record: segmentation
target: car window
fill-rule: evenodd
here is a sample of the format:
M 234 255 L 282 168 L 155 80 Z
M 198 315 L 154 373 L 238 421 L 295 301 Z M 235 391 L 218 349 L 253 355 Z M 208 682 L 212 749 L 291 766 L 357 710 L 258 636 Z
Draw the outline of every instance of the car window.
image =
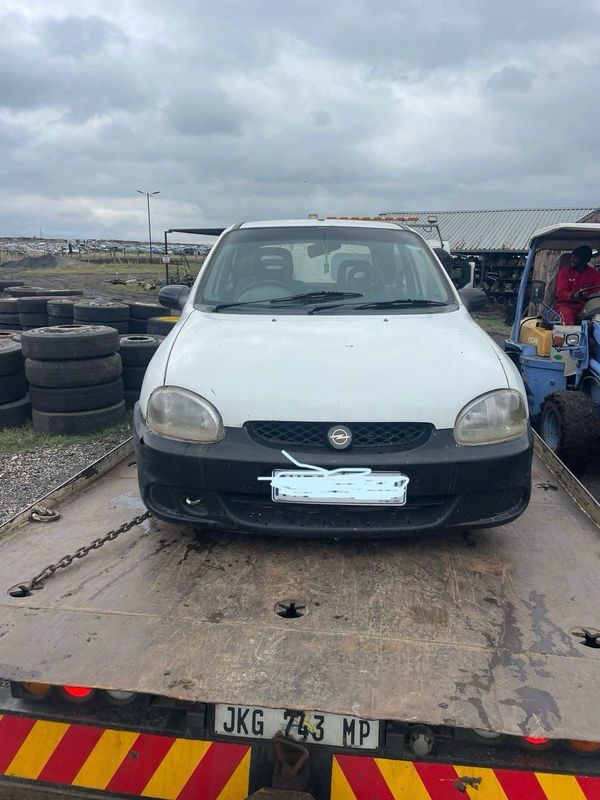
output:
M 367 301 L 382 301 L 409 300 L 454 303 L 445 275 L 420 238 L 410 231 L 363 227 L 299 227 L 288 227 L 237 229 L 226 235 L 215 249 L 200 282 L 194 302 L 204 304 L 255 303 L 310 292 L 329 292 L 352 293 Z

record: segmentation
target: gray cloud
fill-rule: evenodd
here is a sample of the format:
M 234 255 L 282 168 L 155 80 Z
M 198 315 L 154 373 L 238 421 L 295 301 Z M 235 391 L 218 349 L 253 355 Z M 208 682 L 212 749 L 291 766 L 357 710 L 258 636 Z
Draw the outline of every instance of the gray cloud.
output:
M 76 0 L 60 0 L 51 13 L 37 0 L 16 6 L 2 21 L 5 36 L 0 55 L 0 180 L 6 189 L 0 204 L 3 234 L 29 233 L 40 228 L 58 235 L 144 237 L 145 207 L 135 189 L 161 190 L 152 205 L 155 230 L 263 217 L 305 216 L 306 212 L 367 214 L 402 207 L 445 208 L 596 204 L 600 166 L 595 140 L 599 119 L 595 98 L 600 60 L 596 30 L 600 17 L 599 2 L 583 2 L 567 7 L 555 0 L 508 1 L 500 7 L 483 0 L 429 0 L 334 0 L 327 4 L 311 0 L 301 3 L 179 0 L 171 10 L 158 0 L 120 4 L 90 0 L 83 16 Z

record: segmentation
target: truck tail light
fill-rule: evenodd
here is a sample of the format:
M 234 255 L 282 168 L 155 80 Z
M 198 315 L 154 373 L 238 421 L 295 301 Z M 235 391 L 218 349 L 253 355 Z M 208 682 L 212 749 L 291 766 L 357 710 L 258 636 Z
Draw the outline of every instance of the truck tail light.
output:
M 568 743 L 569 748 L 581 755 L 591 755 L 600 752 L 600 743 L 596 742 L 590 742 L 578 740 L 568 740 L 567 745 Z
M 94 688 L 74 686 L 63 686 L 59 689 L 69 701 L 75 703 L 82 703 L 91 699 L 95 692 Z
M 554 741 L 548 738 L 540 737 L 527 736 L 522 739 L 523 745 L 529 749 L 539 750 L 548 749 L 554 745 Z
M 20 684 L 22 689 L 23 689 L 29 698 L 39 700 L 46 698 L 51 692 L 52 688 L 49 684 L 30 682 L 27 682 Z
M 111 703 L 117 705 L 125 705 L 134 701 L 137 696 L 137 692 L 131 692 L 119 690 L 104 690 L 103 694 L 106 700 Z

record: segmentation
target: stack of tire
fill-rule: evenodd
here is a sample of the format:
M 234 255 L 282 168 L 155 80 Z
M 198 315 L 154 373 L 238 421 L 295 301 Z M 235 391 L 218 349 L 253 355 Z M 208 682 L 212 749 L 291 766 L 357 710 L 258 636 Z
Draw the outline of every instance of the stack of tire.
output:
M 8 333 L 0 334 L 0 429 L 19 427 L 26 424 L 31 417 L 31 409 L 27 389 L 21 345 Z
M 0 293 L 5 291 L 8 287 L 19 287 L 24 285 L 24 281 L 12 280 L 0 280 Z
M 25 372 L 28 382 L 34 429 L 51 434 L 84 434 L 98 431 L 122 422 L 126 416 L 119 350 L 119 333 L 110 327 L 96 325 L 41 327 L 21 334 L 22 351 L 25 358 Z
M 18 302 L 17 298 L 0 295 L 0 330 L 13 330 L 20 329 L 20 324 L 18 308 Z
M 62 297 L 60 298 L 53 298 L 48 300 L 47 304 L 48 326 L 54 326 L 73 325 L 73 311 L 74 299 Z
M 120 337 L 120 353 L 123 367 L 122 372 L 125 394 L 125 401 L 128 409 L 132 408 L 139 398 L 142 384 L 146 369 L 151 359 L 165 337 L 148 334 L 128 334 Z
M 129 308 L 126 303 L 119 301 L 97 298 L 76 301 L 73 306 L 73 322 L 87 325 L 91 324 L 108 326 L 115 329 L 121 334 L 129 333 Z
M 152 317 L 148 319 L 147 332 L 150 334 L 167 335 L 180 319 L 179 315 L 166 315 L 164 316 Z
M 148 319 L 160 316 L 164 309 L 161 305 L 153 303 L 144 303 L 136 301 L 128 303 L 129 309 L 129 333 L 134 334 L 144 334 L 148 332 Z

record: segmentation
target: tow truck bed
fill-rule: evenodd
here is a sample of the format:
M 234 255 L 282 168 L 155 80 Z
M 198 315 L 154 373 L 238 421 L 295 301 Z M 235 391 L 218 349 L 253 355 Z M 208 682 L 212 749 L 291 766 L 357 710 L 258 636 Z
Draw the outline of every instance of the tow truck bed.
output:
M 532 505 L 518 521 L 502 529 L 387 541 L 300 541 L 229 535 L 200 535 L 152 519 L 56 575 L 30 597 L 15 600 L 6 593 L 9 587 L 141 512 L 134 462 L 126 450 L 124 460 L 60 506 L 61 520 L 48 525 L 18 519 L 0 528 L 0 676 L 5 679 L 136 691 L 192 701 L 317 710 L 385 720 L 419 721 L 431 724 L 483 728 L 504 733 L 597 740 L 600 696 L 596 690 L 600 651 L 582 645 L 573 630 L 600 628 L 599 533 L 597 525 L 577 504 L 537 456 L 534 463 Z M 275 614 L 277 602 L 292 599 L 306 605 L 306 614 L 292 620 Z

